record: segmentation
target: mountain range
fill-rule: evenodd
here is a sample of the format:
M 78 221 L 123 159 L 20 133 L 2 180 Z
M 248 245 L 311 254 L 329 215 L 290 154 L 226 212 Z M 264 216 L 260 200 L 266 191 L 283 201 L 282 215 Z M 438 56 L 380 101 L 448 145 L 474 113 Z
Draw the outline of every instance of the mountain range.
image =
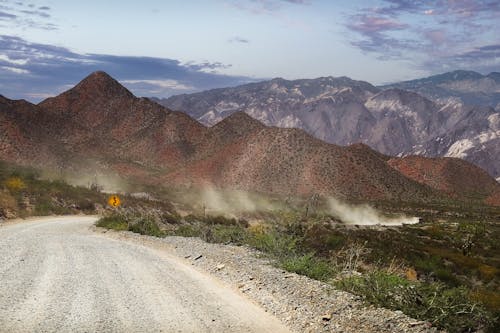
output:
M 51 169 L 84 173 L 90 170 L 104 170 L 143 183 L 185 187 L 211 186 L 285 195 L 303 195 L 322 194 L 350 200 L 391 200 L 411 202 L 426 202 L 453 198 L 463 200 L 478 200 L 492 204 L 500 204 L 500 185 L 483 170 L 467 162 L 454 158 L 427 159 L 423 157 L 401 158 L 384 155 L 359 142 L 345 147 L 325 142 L 297 128 L 270 127 L 242 112 L 228 112 L 226 117 L 211 127 L 205 126 L 183 112 L 172 111 L 146 98 L 138 98 L 105 72 L 95 72 L 68 91 L 35 105 L 23 100 L 16 101 L 0 96 L 0 159 L 22 164 Z M 317 100 L 317 104 L 352 101 L 340 119 L 345 119 L 345 125 L 335 127 L 343 133 L 364 133 L 363 119 L 370 120 L 374 117 L 362 103 L 363 99 L 375 102 L 386 97 L 371 85 L 345 78 L 337 79 L 321 79 L 339 87 L 335 98 Z M 271 89 L 285 91 L 286 80 L 274 80 L 267 83 Z M 396 94 L 413 98 L 415 94 L 392 89 L 387 94 Z M 317 87 L 310 85 L 310 90 L 300 93 L 315 96 Z M 339 80 L 349 83 L 354 88 L 345 89 Z M 409 125 L 403 130 L 419 135 Z M 434 104 L 420 96 L 419 103 Z M 357 110 L 359 118 L 350 114 Z M 259 92 L 260 84 L 253 84 Z M 422 120 L 415 116 L 415 124 Z
M 397 88 L 416 92 L 441 104 L 445 104 L 451 102 L 458 102 L 463 104 L 489 106 L 499 110 L 500 106 L 500 72 L 495 72 L 485 75 L 472 71 L 457 70 L 457 71 L 450 72 L 419 79 L 401 82 L 389 85 L 381 86 L 382 89 Z
M 471 162 L 486 170 L 496 179 L 500 181 L 500 73 L 491 73 L 486 76 L 474 72 L 456 71 L 423 79 L 404 82 L 388 86 L 376 87 L 364 81 L 358 81 L 345 77 L 327 77 L 290 81 L 279 78 L 267 81 L 191 94 L 179 95 L 155 101 L 171 109 L 182 111 L 208 126 L 213 125 L 235 112 L 244 112 L 267 125 L 288 128 L 300 128 L 321 140 L 340 145 L 363 143 L 385 154 L 395 156 L 458 157 Z

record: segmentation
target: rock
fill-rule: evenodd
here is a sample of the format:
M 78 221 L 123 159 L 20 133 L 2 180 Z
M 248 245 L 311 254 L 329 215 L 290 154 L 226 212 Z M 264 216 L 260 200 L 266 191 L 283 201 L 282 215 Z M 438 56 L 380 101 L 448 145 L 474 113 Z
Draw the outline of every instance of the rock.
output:
M 427 323 L 424 321 L 417 321 L 415 322 L 410 322 L 409 325 L 413 327 L 416 326 L 420 325 L 424 325 Z
M 246 292 L 252 289 L 251 288 L 250 286 L 246 286 L 240 290 L 243 292 Z
M 17 217 L 17 215 L 15 211 L 8 208 L 0 208 L 0 217 L 4 219 L 13 219 Z
M 225 266 L 224 264 L 220 264 L 216 266 L 216 269 L 219 270 L 223 269 Z
M 324 315 L 320 318 L 324 321 L 330 321 L 332 317 L 332 315 L 330 314 L 326 314 Z
M 196 256 L 194 259 L 194 260 L 198 260 L 204 256 L 200 254 L 201 255 Z

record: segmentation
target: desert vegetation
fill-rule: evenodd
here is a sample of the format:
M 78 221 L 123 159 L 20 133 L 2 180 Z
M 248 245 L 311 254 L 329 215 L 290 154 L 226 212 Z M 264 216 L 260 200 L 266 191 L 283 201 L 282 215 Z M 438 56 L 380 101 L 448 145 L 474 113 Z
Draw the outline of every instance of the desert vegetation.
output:
M 6 218 L 25 217 L 33 215 L 39 216 L 56 214 L 57 215 L 81 213 L 95 213 L 97 208 L 102 207 L 105 202 L 105 196 L 99 192 L 83 187 L 76 187 L 59 180 L 52 180 L 42 179 L 41 175 L 36 169 L 11 164 L 0 161 L 0 218 Z
M 32 216 L 61 215 L 72 214 L 100 214 L 108 211 L 112 212 L 113 208 L 107 205 L 108 194 L 101 192 L 101 188 L 96 184 L 89 184 L 89 186 L 74 186 L 61 179 L 45 177 L 39 170 L 29 167 L 25 167 L 0 161 L 0 220 L 4 219 L 21 218 Z M 138 196 L 122 194 L 123 207 L 132 207 L 142 215 L 149 211 L 161 210 L 165 211 L 174 210 L 168 200 L 154 201 Z

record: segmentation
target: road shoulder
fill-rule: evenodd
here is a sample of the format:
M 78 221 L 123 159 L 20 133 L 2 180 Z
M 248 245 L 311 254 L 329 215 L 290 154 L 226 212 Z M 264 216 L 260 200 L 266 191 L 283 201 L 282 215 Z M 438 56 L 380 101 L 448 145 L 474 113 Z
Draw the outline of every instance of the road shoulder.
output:
M 209 274 L 246 297 L 280 320 L 289 327 L 298 332 L 330 332 L 334 331 L 359 332 L 436 332 L 436 328 L 431 328 L 427 323 L 410 318 L 399 311 L 371 307 L 364 304 L 360 298 L 349 293 L 337 290 L 330 285 L 273 267 L 269 261 L 261 257 L 260 253 L 248 247 L 207 243 L 198 238 L 190 238 L 173 236 L 162 238 L 141 235 L 130 232 L 120 232 L 94 227 L 90 230 L 105 237 L 123 241 L 131 242 L 166 252 L 169 255 L 175 256 L 185 264 L 190 265 L 199 271 Z

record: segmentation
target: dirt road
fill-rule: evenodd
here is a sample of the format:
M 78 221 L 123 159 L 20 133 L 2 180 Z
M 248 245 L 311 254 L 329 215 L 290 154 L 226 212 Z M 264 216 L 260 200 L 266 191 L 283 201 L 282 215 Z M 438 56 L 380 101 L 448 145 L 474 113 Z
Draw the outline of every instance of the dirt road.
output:
M 94 217 L 75 216 L 71 217 L 43 218 L 30 221 L 0 226 L 0 332 L 289 332 L 286 328 L 276 319 L 232 289 L 210 276 L 196 270 L 168 252 L 106 237 L 100 234 L 91 232 L 89 228 L 95 221 Z

